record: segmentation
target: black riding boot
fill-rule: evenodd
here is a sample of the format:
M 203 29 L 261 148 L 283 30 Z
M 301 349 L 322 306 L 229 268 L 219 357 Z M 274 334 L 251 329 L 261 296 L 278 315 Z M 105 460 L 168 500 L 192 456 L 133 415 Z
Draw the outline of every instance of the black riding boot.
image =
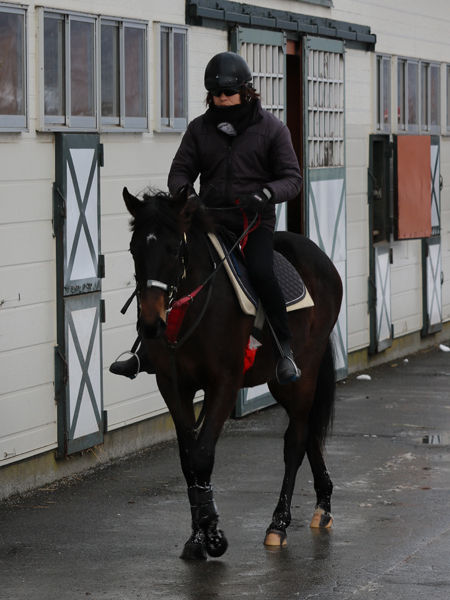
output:
M 277 362 L 276 369 L 276 376 L 278 383 L 282 385 L 297 381 L 301 377 L 301 372 L 295 362 L 293 353 L 289 341 L 285 342 L 280 342 L 280 347 L 277 352 L 281 355 Z
M 111 364 L 109 369 L 111 373 L 124 376 L 133 379 L 141 372 L 144 371 L 150 374 L 156 373 L 154 367 L 150 361 L 142 343 L 141 342 L 136 352 L 130 352 L 131 356 L 129 359 L 123 360 L 117 360 Z

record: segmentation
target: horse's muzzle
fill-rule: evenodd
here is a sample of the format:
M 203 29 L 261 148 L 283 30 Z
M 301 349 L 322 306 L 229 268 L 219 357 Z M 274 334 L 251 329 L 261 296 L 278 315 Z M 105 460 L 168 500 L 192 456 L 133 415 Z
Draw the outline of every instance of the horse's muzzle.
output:
M 165 293 L 161 289 L 152 287 L 140 295 L 140 315 L 138 321 L 138 329 L 141 336 L 147 339 L 155 339 L 163 336 L 166 329 L 166 302 Z

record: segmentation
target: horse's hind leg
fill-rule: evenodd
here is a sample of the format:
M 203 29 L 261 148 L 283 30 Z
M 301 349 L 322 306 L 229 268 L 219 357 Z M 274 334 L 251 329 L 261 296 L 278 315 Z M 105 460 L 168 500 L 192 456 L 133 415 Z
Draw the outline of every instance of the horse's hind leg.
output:
M 323 458 L 321 443 L 317 436 L 312 434 L 308 437 L 307 448 L 307 454 L 313 475 L 317 501 L 314 514 L 310 526 L 313 528 L 319 528 L 324 529 L 331 528 L 333 520 L 331 514 L 331 498 L 333 486 Z
M 331 498 L 333 486 L 323 458 L 323 449 L 327 433 L 333 418 L 335 391 L 335 376 L 333 354 L 333 350 L 329 340 L 320 364 L 313 406 L 309 418 L 309 429 L 307 445 L 307 454 L 314 479 L 314 485 L 317 497 L 316 508 L 310 525 L 314 528 L 330 528 L 333 520 L 331 514 Z
M 272 521 L 267 530 L 264 543 L 268 546 L 284 546 L 287 542 L 286 530 L 291 521 L 291 504 L 297 473 L 305 454 L 308 435 L 308 417 L 315 387 L 312 379 L 304 375 L 301 380 L 291 385 L 282 387 L 272 382 L 269 386 L 272 394 L 287 411 L 289 418 L 289 423 L 284 436 L 284 455 L 285 471 L 278 503 L 272 517 Z

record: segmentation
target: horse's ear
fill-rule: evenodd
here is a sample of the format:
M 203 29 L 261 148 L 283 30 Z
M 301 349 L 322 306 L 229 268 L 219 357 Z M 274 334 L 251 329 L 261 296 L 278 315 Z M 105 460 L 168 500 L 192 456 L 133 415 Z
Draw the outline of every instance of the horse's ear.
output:
M 127 208 L 131 215 L 135 217 L 137 212 L 142 204 L 142 202 L 136 197 L 129 193 L 127 187 L 123 187 L 123 198 Z

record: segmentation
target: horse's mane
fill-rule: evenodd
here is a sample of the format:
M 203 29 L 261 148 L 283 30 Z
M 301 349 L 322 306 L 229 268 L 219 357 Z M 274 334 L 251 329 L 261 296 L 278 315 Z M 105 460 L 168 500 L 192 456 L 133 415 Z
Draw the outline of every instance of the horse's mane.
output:
M 195 198 L 187 200 L 162 191 L 149 189 L 143 195 L 142 205 L 136 216 L 131 220 L 130 224 L 132 231 L 144 226 L 148 223 L 157 224 L 179 232 L 184 226 L 192 231 L 207 232 L 215 230 L 211 217 L 207 213 L 203 204 L 199 198 Z

